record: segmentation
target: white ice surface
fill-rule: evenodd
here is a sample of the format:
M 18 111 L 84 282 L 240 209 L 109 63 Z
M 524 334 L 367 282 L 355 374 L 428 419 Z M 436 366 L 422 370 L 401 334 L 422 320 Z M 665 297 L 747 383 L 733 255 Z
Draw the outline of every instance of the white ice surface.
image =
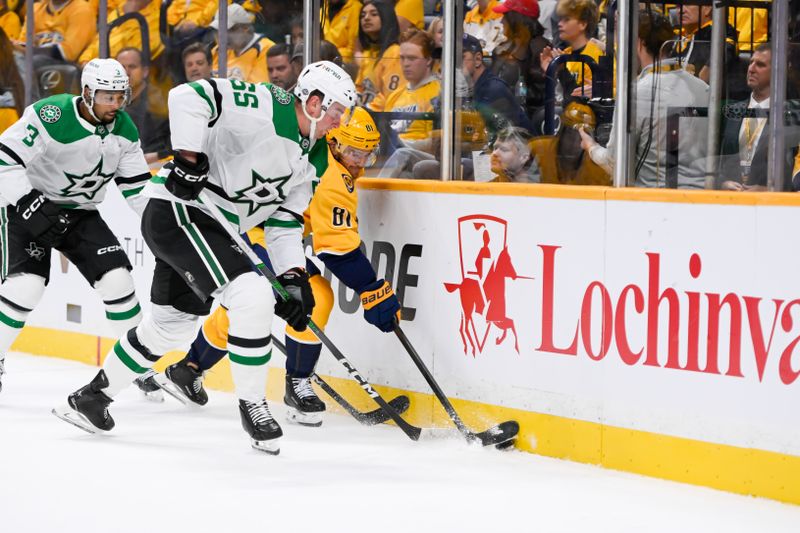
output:
M 251 449 L 240 424 L 234 395 L 213 392 L 206 408 L 187 409 L 171 401 L 159 405 L 143 401 L 132 388 L 121 394 L 110 409 L 118 424 L 110 435 L 90 436 L 50 415 L 50 408 L 63 402 L 69 392 L 88 382 L 98 369 L 61 360 L 9 354 L 0 405 L 0 533 L 37 532 L 221 532 L 403 532 L 616 532 L 800 532 L 800 507 L 659 480 L 516 452 L 506 453 L 473 448 L 456 439 L 412 443 L 394 426 L 363 427 L 347 416 L 329 415 L 321 428 L 304 428 L 285 423 L 280 456 L 269 456 Z M 283 422 L 282 406 L 272 407 Z

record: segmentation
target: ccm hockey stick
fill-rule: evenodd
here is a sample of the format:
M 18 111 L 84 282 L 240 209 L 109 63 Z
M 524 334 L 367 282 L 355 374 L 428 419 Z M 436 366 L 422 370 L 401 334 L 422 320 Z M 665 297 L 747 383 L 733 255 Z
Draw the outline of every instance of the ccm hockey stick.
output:
M 354 407 L 344 398 L 334 390 L 332 386 L 325 381 L 320 375 L 313 374 L 312 378 L 322 390 L 332 398 L 347 412 L 361 424 L 370 426 L 380 424 L 388 421 L 391 417 L 381 408 L 366 412 L 360 411 Z M 404 395 L 400 395 L 387 402 L 397 413 L 404 413 L 408 408 L 410 404 L 408 397 Z M 280 340 L 273 338 L 271 342 L 285 355 L 287 355 L 286 348 Z
M 484 446 L 497 446 L 501 448 L 507 447 L 507 443 L 516 437 L 519 431 L 519 424 L 515 421 L 507 421 L 479 433 L 472 432 L 463 422 L 448 399 L 443 392 L 403 331 L 398 324 L 395 330 L 396 335 L 431 388 L 439 401 L 458 429 L 468 442 L 479 442 Z
M 350 376 L 358 382 L 361 387 L 401 429 L 410 439 L 415 441 L 419 440 L 422 430 L 418 427 L 411 425 L 402 418 L 359 373 L 357 370 L 316 324 L 310 319 L 308 326 L 312 331 L 329 350 L 336 359 L 344 366 Z M 253 250 L 246 244 L 242 238 L 231 226 L 218 207 L 208 196 L 206 192 L 202 191 L 199 196 L 200 201 L 208 208 L 213 218 L 222 226 L 232 239 L 245 254 L 260 274 L 264 276 L 282 299 L 286 300 L 291 297 L 282 286 L 273 272 L 264 264 L 260 260 Z

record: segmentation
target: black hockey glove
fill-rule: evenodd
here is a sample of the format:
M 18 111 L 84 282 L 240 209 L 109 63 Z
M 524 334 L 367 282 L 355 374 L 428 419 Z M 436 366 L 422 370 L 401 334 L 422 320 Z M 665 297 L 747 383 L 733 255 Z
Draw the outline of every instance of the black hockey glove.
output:
M 298 332 L 306 330 L 315 303 L 307 272 L 301 269 L 294 268 L 277 277 L 278 280 L 291 297 L 289 300 L 282 300 L 279 296 L 275 305 L 275 314 L 283 319 Z
M 173 167 L 169 175 L 167 176 L 165 185 L 169 192 L 178 198 L 184 200 L 196 200 L 204 187 L 208 177 L 209 165 L 207 156 L 201 152 L 197 156 L 197 163 L 192 163 L 185 159 L 176 151 L 174 154 Z
M 71 224 L 70 213 L 49 200 L 40 192 L 34 189 L 20 199 L 16 205 L 16 210 L 26 228 L 37 241 L 48 246 L 53 246 L 69 231 Z

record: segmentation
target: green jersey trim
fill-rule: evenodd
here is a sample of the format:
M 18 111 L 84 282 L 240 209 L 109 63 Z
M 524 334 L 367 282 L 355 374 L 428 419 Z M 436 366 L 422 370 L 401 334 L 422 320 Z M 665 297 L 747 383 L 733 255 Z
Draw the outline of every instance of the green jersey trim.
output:
M 316 177 L 321 179 L 321 178 L 327 170 L 328 166 L 328 145 L 325 137 L 317 140 L 309 153 L 309 162 L 316 168 Z
M 33 104 L 34 111 L 50 137 L 61 144 L 69 144 L 90 136 L 94 133 L 88 130 L 79 122 L 74 100 L 78 97 L 68 94 L 60 94 L 43 99 Z
M 216 116 L 216 112 L 215 107 L 211 100 L 205 92 L 198 82 L 190 82 L 188 85 L 201 97 L 205 100 L 209 107 L 212 115 L 212 117 Z
M 270 90 L 272 101 L 273 114 L 272 119 L 276 134 L 295 143 L 300 144 L 299 126 L 294 107 L 295 99 L 293 95 L 288 101 L 284 99 L 279 100 L 276 96 L 276 92 L 270 88 L 272 84 L 266 83 L 265 87 Z M 287 93 L 281 89 L 280 96 Z
M 139 138 L 138 130 L 135 125 L 131 117 L 125 111 L 118 111 L 113 128 L 111 132 L 113 134 L 124 138 L 133 143 L 137 142 Z

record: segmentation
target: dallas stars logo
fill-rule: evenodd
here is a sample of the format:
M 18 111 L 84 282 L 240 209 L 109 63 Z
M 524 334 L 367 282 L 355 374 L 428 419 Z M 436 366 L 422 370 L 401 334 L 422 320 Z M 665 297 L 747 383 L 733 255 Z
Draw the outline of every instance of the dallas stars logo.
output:
M 88 200 L 93 200 L 95 196 L 109 180 L 113 177 L 114 173 L 104 174 L 102 171 L 103 160 L 101 158 L 98 164 L 92 170 L 85 174 L 81 175 L 75 175 L 65 172 L 66 178 L 70 181 L 70 185 L 60 191 L 65 197 L 72 197 L 83 196 Z
M 262 207 L 274 204 L 278 204 L 282 203 L 286 196 L 283 190 L 284 187 L 291 177 L 291 174 L 283 177 L 267 178 L 263 177 L 253 170 L 252 175 L 253 182 L 251 186 L 237 191 L 231 200 L 237 203 L 244 203 L 248 205 L 248 217 Z

